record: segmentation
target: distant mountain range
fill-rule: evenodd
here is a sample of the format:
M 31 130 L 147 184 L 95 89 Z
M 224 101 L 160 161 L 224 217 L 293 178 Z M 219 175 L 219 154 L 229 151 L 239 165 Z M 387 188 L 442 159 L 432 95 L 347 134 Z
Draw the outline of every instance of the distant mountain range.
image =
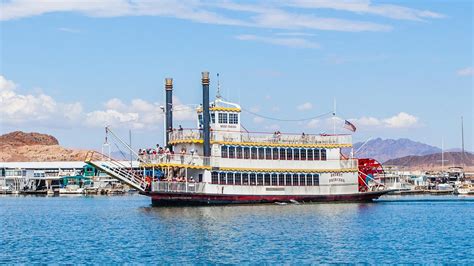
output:
M 397 158 L 408 156 L 419 156 L 438 153 L 441 153 L 441 148 L 436 147 L 419 142 L 413 141 L 409 139 L 404 138 L 395 140 L 393 139 L 385 139 L 377 138 L 368 141 L 364 146 L 364 142 L 360 142 L 353 144 L 354 152 L 356 152 L 355 156 L 359 158 L 373 158 L 381 162 Z
M 441 170 L 442 166 L 442 157 L 443 159 L 441 152 L 436 154 L 432 154 L 421 156 L 407 156 L 395 159 L 388 160 L 384 164 L 384 166 L 396 166 L 400 168 L 407 169 L 415 169 L 422 170 L 420 169 L 431 170 Z M 474 154 L 465 152 L 463 157 L 462 152 L 444 152 L 444 164 L 445 168 L 453 166 L 459 166 L 464 167 L 467 169 L 472 169 L 474 166 Z

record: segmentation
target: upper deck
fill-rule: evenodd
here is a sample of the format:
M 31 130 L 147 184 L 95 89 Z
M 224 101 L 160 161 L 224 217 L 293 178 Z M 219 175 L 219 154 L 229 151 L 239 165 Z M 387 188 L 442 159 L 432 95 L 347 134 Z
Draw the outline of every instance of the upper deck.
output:
M 211 142 L 215 144 L 231 145 L 254 146 L 283 147 L 304 147 L 327 148 L 335 148 L 352 147 L 352 135 L 310 135 L 298 134 L 276 133 L 259 133 L 251 132 L 229 131 L 214 131 L 211 132 Z M 170 133 L 170 144 L 189 143 L 202 143 L 203 141 L 202 131 L 198 129 L 186 129 L 179 131 L 174 131 Z

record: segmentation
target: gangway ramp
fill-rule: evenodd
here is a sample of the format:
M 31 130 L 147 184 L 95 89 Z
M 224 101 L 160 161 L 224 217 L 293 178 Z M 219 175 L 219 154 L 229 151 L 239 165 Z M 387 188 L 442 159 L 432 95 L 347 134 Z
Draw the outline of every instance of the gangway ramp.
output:
M 114 159 L 107 156 L 93 151 L 89 151 L 86 156 L 85 163 L 89 164 L 116 179 L 136 189 L 141 192 L 145 192 L 147 187 L 147 183 L 145 177 L 141 175 L 136 173 L 132 166 L 133 165 L 127 165 Z M 103 158 L 102 160 L 94 160 L 99 156 Z

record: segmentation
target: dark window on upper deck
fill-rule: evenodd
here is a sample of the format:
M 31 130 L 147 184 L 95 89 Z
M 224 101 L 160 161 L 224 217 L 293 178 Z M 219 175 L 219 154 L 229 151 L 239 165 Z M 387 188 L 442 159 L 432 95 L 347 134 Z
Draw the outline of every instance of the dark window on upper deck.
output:
M 320 150 L 319 149 L 315 149 L 314 152 L 314 160 L 320 160 Z
M 295 186 L 299 186 L 300 184 L 299 179 L 299 175 L 297 174 L 293 174 L 292 177 L 293 181 L 293 185 Z
M 315 186 L 319 186 L 319 174 L 313 174 L 313 185 Z
M 259 185 L 259 186 L 263 185 L 263 174 L 257 174 L 257 185 Z
M 300 159 L 302 160 L 306 160 L 306 149 L 300 149 Z
M 251 150 L 251 159 L 256 159 L 258 158 L 257 153 L 257 149 L 256 147 L 252 147 Z
M 273 173 L 272 175 L 271 173 L 271 185 L 274 186 L 278 186 L 278 174 Z
M 286 149 L 282 148 L 281 147 L 279 151 L 280 153 L 280 158 L 278 159 L 282 160 L 286 160 Z
M 219 113 L 218 116 L 218 120 L 219 124 L 227 124 L 228 122 L 228 114 L 226 113 Z
M 271 160 L 272 158 L 272 149 L 270 148 L 265 148 L 265 159 L 267 160 Z
M 226 173 L 222 172 L 220 173 L 219 174 L 219 184 L 226 184 Z
M 312 174 L 307 174 L 306 183 L 307 181 L 307 186 L 313 186 L 313 178 Z
M 279 158 L 279 149 L 277 148 L 273 148 L 273 160 L 278 160 Z
M 265 175 L 264 173 L 264 185 L 266 186 L 270 186 L 271 184 L 271 179 L 270 174 L 266 173 Z
M 327 158 L 326 149 L 321 149 L 321 160 L 325 160 L 323 161 L 327 160 Z
M 234 185 L 234 173 L 227 173 L 227 184 L 230 185 Z
M 228 150 L 229 148 L 228 154 L 229 152 L 229 158 L 235 158 L 235 147 L 233 146 L 229 146 Z
M 229 116 L 229 124 L 238 124 L 238 114 L 230 113 Z
M 300 153 L 299 149 L 293 149 L 294 160 L 300 160 Z
M 242 183 L 242 174 L 240 173 L 235 173 L 235 177 L 234 175 L 235 181 L 235 185 L 241 185 Z
M 285 174 L 285 185 L 288 186 L 292 186 L 292 175 L 290 174 Z
M 287 160 L 293 160 L 293 150 L 291 149 L 287 149 L 286 151 L 287 153 L 287 157 L 286 155 Z
M 312 161 L 314 157 L 313 156 L 314 152 L 313 154 L 313 149 L 308 149 L 307 152 L 307 160 L 311 160 Z
M 249 174 L 247 173 L 243 173 L 242 176 L 242 184 L 244 185 L 248 185 L 249 183 Z
M 236 158 L 238 159 L 242 159 L 243 157 L 243 151 L 242 147 L 236 147 Z
M 256 185 L 256 174 L 252 173 L 250 174 L 249 175 L 250 181 L 250 185 Z
M 244 159 L 250 159 L 250 149 L 249 147 L 245 147 L 243 148 L 244 154 Z
M 263 148 L 258 148 L 258 159 L 264 159 L 265 157 L 265 153 L 264 155 L 265 149 Z
M 218 184 L 219 182 L 218 173 L 216 172 L 212 172 L 211 175 L 211 183 L 214 184 Z
M 228 158 L 228 146 L 223 145 L 222 147 L 221 145 L 221 157 L 224 158 Z

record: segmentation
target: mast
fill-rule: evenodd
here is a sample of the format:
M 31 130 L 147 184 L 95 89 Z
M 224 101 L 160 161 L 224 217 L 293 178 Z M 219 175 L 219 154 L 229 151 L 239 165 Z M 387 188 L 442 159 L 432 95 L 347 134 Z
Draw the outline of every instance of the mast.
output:
M 337 108 L 336 102 L 336 98 L 334 98 L 333 114 L 333 134 L 336 135 L 336 106 Z
M 462 145 L 462 152 L 461 154 L 462 166 L 464 169 L 464 160 L 465 156 L 464 141 L 464 133 L 463 120 L 463 116 L 461 116 L 461 129 Z

